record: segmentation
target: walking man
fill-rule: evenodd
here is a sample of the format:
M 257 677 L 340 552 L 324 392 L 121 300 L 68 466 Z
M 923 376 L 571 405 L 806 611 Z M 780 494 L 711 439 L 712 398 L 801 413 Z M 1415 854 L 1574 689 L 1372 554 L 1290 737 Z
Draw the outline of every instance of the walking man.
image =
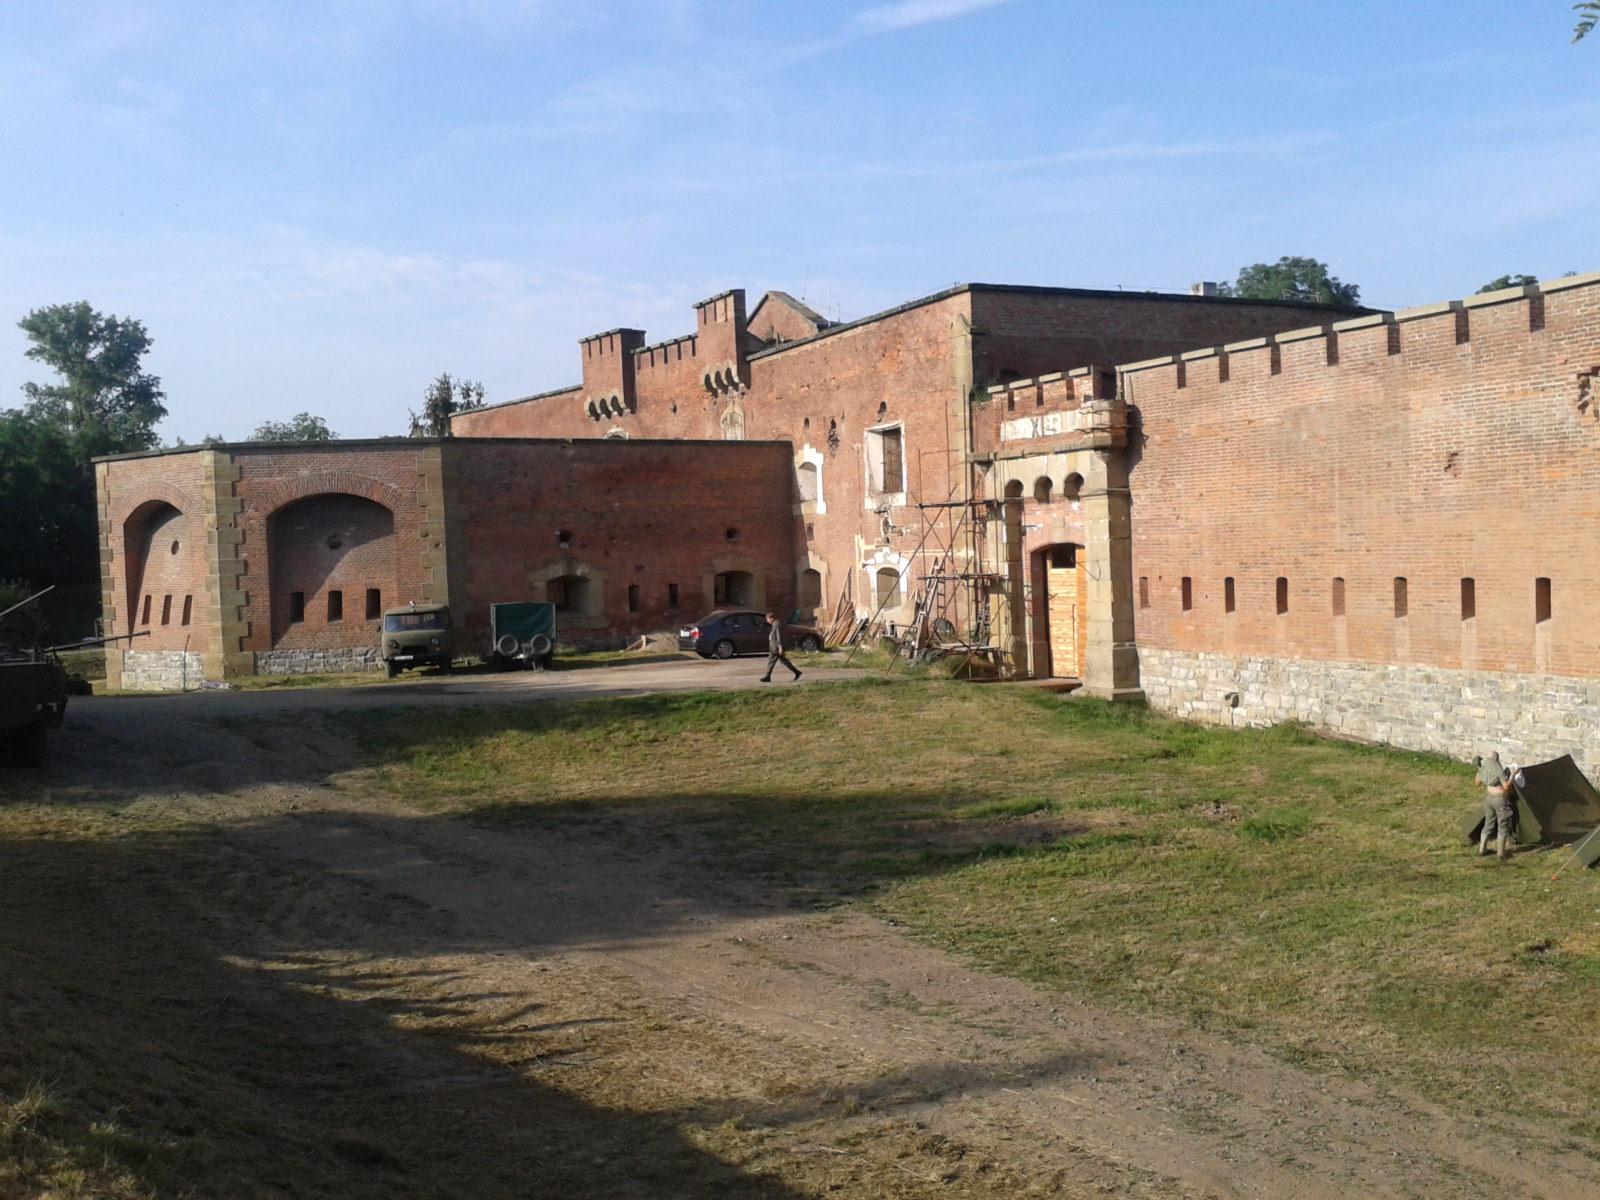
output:
M 768 638 L 769 652 L 765 672 L 760 680 L 764 682 L 770 682 L 774 665 L 781 663 L 792 671 L 794 680 L 798 680 L 802 673 L 785 655 L 782 643 L 782 628 L 776 615 L 769 612 L 765 618 L 768 623 Z
M 1502 766 L 1497 752 L 1492 752 L 1480 760 L 1477 781 L 1485 787 L 1484 820 L 1479 842 L 1479 855 L 1489 855 L 1491 841 L 1499 858 L 1503 860 L 1509 857 L 1508 845 L 1514 835 L 1515 813 L 1512 797 L 1512 772 Z

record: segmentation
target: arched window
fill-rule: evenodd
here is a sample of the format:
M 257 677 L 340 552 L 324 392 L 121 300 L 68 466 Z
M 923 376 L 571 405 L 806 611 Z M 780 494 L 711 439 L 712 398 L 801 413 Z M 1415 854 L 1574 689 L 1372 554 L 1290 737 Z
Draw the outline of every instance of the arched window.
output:
M 797 476 L 799 496 L 802 503 L 818 501 L 820 495 L 820 472 L 817 464 L 810 462 L 803 462 L 797 468 Z
M 1033 499 L 1040 503 L 1049 503 L 1052 498 L 1052 480 L 1047 476 L 1041 476 L 1035 482 L 1033 488 Z
M 1005 486 L 1004 493 L 1006 499 L 1021 499 L 1023 491 L 1023 484 L 1017 480 L 1009 481 Z
M 1061 494 L 1064 499 L 1075 502 L 1080 500 L 1083 477 L 1077 473 L 1072 473 L 1064 477 Z

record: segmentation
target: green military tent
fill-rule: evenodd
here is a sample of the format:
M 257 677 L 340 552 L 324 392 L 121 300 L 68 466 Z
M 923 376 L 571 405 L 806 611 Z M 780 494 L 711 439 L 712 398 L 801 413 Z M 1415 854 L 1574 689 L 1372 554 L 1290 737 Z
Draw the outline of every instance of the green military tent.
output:
M 1539 842 L 1568 843 L 1581 838 L 1600 826 L 1600 794 L 1579 769 L 1568 754 L 1547 762 L 1521 768 L 1523 783 L 1516 787 L 1518 842 L 1524 845 Z M 1476 812 L 1462 817 L 1460 827 L 1469 841 L 1476 841 L 1483 822 L 1482 812 Z M 1600 838 L 1592 839 L 1595 857 L 1600 859 Z

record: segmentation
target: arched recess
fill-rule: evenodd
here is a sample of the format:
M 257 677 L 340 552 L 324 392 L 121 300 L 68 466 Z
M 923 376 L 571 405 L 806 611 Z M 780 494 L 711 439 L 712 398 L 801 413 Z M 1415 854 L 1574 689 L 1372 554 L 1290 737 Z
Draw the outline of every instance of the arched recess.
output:
M 600 630 L 608 627 L 606 587 L 607 572 L 571 556 L 564 556 L 541 568 L 527 572 L 530 596 L 556 605 L 557 630 Z
M 261 489 L 251 507 L 269 517 L 288 504 L 315 496 L 329 494 L 345 494 L 369 500 L 386 508 L 393 514 L 412 501 L 413 497 L 383 481 L 351 471 L 333 471 L 299 475 L 279 480 Z
M 823 577 L 820 571 L 812 567 L 806 567 L 800 571 L 797 581 L 797 608 L 803 613 L 814 614 L 824 606 L 823 589 Z
M 365 645 L 374 641 L 369 613 L 404 602 L 398 594 L 398 571 L 393 509 L 371 498 L 343 491 L 305 495 L 278 506 L 267 518 L 268 578 L 272 649 L 340 648 Z
M 716 557 L 709 565 L 710 569 L 702 575 L 703 596 L 712 601 L 711 608 L 730 607 L 764 609 L 768 606 L 767 581 L 765 573 L 760 570 L 758 564 L 745 555 L 730 554 Z
M 148 498 L 133 508 L 122 521 L 121 549 L 127 613 L 116 614 L 123 631 L 147 634 L 126 647 L 136 651 L 188 649 L 197 653 L 209 649 L 209 629 L 204 620 L 208 574 L 203 529 L 191 514 L 164 498 Z M 195 624 L 195 614 L 202 614 L 202 624 Z

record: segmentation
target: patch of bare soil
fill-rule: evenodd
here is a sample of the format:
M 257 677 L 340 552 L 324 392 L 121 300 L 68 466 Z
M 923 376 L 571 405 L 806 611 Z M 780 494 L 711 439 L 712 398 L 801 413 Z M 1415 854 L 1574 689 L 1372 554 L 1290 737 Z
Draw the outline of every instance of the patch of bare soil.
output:
M 1600 1195 L 1600 1165 L 1505 1115 L 1465 1122 L 1411 1096 L 1335 1073 L 1312 1073 L 1173 1020 L 1138 1015 L 986 974 L 866 914 L 798 912 L 708 868 L 709 849 L 647 815 L 494 826 L 421 813 L 376 792 L 317 724 L 260 726 L 246 737 L 214 729 L 142 729 L 106 720 L 99 733 L 145 750 L 134 759 L 66 753 L 45 782 L 131 832 L 97 839 L 0 839 L 0 955 L 29 969 L 0 975 L 6 1037 L 0 1091 L 37 1078 L 73 1100 L 55 1119 L 61 1140 L 92 1143 L 89 1122 L 99 1113 L 145 1147 L 130 1169 L 145 1194 L 242 1196 L 615 1197 L 985 1196 L 1562 1198 Z

